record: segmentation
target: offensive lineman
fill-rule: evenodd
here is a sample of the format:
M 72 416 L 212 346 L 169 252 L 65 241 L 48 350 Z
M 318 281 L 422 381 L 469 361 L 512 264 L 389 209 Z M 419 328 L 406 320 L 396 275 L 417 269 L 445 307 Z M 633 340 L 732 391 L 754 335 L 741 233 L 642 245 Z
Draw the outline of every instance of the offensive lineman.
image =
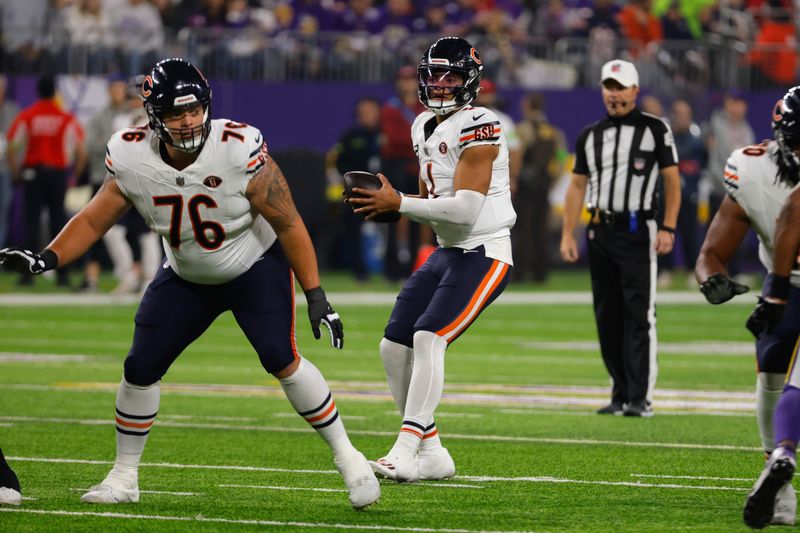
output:
M 773 245 L 770 256 L 770 271 L 767 275 L 759 302 L 747 322 L 747 327 L 760 338 L 773 333 L 789 325 L 796 338 L 800 329 L 798 309 L 798 276 L 797 261 L 800 242 L 800 193 L 797 186 L 800 176 L 800 85 L 789 90 L 776 105 L 773 112 L 773 124 L 778 151 L 779 176 L 787 188 L 795 187 L 787 193 L 775 225 Z M 744 522 L 752 528 L 762 528 L 779 518 L 784 504 L 783 494 L 791 485 L 791 480 L 796 468 L 796 450 L 800 434 L 800 369 L 797 364 L 797 344 L 792 351 L 784 388 L 774 412 L 774 449 L 746 501 L 743 513 Z
M 174 360 L 224 311 L 230 310 L 255 350 L 264 368 L 278 379 L 293 408 L 311 424 L 332 449 L 334 461 L 347 486 L 352 507 L 359 509 L 376 502 L 381 492 L 366 458 L 351 445 L 325 379 L 314 365 L 299 354 L 295 338 L 294 275 L 305 291 L 313 334 L 318 340 L 320 322 L 329 328 L 334 348 L 343 348 L 343 324 L 328 302 L 320 285 L 315 254 L 307 230 L 297 212 L 285 178 L 268 152 L 258 129 L 223 119 L 211 120 L 211 88 L 197 68 L 181 58 L 160 61 L 141 85 L 150 126 L 121 130 L 112 136 L 107 147 L 107 179 L 92 201 L 74 217 L 42 253 L 15 248 L 0 249 L 0 263 L 35 275 L 71 262 L 81 256 L 133 205 L 152 229 L 161 235 L 167 260 L 145 292 L 136 314 L 134 337 L 116 399 L 117 457 L 109 475 L 80 498 L 87 503 L 134 503 L 139 500 L 138 467 L 147 437 L 159 409 L 159 382 Z
M 698 257 L 695 272 L 701 290 L 711 304 L 720 304 L 748 291 L 748 287 L 737 283 L 726 275 L 727 264 L 751 227 L 756 231 L 759 239 L 759 258 L 767 270 L 772 271 L 776 221 L 782 206 L 792 189 L 800 180 L 800 168 L 795 164 L 788 147 L 789 140 L 800 139 L 800 108 L 792 113 L 781 113 L 783 99 L 773 112 L 772 123 L 775 139 L 734 151 L 726 163 L 723 180 L 727 194 L 712 222 Z M 800 330 L 800 271 L 792 271 L 788 300 L 789 310 L 775 327 L 763 332 L 755 331 L 757 360 L 756 411 L 760 437 L 767 457 L 774 451 L 776 445 L 772 414 L 783 390 L 785 377 Z M 794 525 L 797 502 L 792 484 L 785 484 L 778 494 L 771 524 Z M 800 104 L 800 96 L 791 92 L 784 97 L 794 105 Z
M 439 246 L 420 269 L 409 278 L 398 297 L 380 344 L 380 350 L 391 392 L 403 416 L 402 426 L 395 444 L 386 456 L 371 464 L 377 474 L 402 482 L 411 482 L 421 479 L 445 479 L 455 475 L 455 465 L 446 448 L 442 447 L 434 417 L 443 389 L 445 351 L 504 289 L 510 278 L 512 262 L 510 230 L 516 219 L 510 196 L 508 147 L 496 115 L 488 109 L 469 105 L 478 93 L 482 67 L 478 53 L 465 39 L 444 36 L 427 49 L 418 67 L 420 101 L 427 109 L 416 118 L 411 129 L 412 141 L 420 162 L 419 196 L 398 195 L 384 175 L 378 174 L 384 186 L 378 191 L 355 190 L 367 198 L 348 198 L 355 210 L 370 219 L 380 213 L 397 211 L 418 222 L 430 225 L 437 235 Z

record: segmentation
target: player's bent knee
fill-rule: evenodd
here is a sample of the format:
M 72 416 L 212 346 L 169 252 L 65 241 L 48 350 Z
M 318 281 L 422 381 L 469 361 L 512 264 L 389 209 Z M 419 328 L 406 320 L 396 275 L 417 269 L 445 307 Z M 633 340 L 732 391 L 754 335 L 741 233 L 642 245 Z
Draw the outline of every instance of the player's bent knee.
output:
M 163 377 L 163 373 L 165 373 L 151 367 L 146 362 L 130 356 L 125 360 L 124 367 L 124 377 L 125 381 L 132 385 L 139 387 L 147 387 L 157 382 Z
M 276 378 L 279 379 L 284 379 L 291 376 L 296 372 L 299 367 L 301 360 L 300 356 L 279 370 L 269 372 Z

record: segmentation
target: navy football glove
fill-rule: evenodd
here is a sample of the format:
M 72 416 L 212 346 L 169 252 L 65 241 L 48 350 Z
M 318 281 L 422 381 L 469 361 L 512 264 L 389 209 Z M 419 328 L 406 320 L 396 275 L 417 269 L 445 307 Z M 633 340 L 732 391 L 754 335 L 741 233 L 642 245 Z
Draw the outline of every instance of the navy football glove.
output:
M 331 338 L 331 343 L 334 348 L 343 349 L 343 325 L 338 314 L 333 309 L 327 299 L 322 287 L 317 287 L 304 292 L 308 303 L 308 313 L 311 324 L 312 331 L 315 339 L 320 339 L 320 324 L 324 325 L 328 328 Z
M 749 291 L 749 287 L 745 285 L 740 284 L 721 273 L 716 273 L 700 284 L 700 290 L 703 294 L 709 303 L 717 305 L 725 302 L 738 295 L 743 294 Z
M 17 247 L 9 247 L 0 250 L 0 264 L 7 268 L 21 273 L 40 274 L 46 271 L 56 268 L 58 264 L 58 256 L 52 251 L 47 249 L 40 253 L 35 253 L 29 250 Z
M 763 296 L 758 296 L 758 303 L 746 323 L 747 328 L 757 339 L 762 332 L 770 334 L 780 322 L 786 307 L 786 303 L 776 303 L 767 301 Z

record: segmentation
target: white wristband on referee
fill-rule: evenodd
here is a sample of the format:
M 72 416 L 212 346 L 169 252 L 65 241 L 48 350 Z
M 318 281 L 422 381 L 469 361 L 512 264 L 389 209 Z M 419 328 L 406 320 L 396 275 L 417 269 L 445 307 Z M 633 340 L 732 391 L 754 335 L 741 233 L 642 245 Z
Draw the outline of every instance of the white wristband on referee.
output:
M 455 192 L 455 196 L 443 198 L 412 198 L 405 196 L 401 197 L 400 213 L 415 221 L 423 223 L 436 222 L 443 222 L 469 226 L 475 223 L 486 196 L 474 190 L 460 189 Z

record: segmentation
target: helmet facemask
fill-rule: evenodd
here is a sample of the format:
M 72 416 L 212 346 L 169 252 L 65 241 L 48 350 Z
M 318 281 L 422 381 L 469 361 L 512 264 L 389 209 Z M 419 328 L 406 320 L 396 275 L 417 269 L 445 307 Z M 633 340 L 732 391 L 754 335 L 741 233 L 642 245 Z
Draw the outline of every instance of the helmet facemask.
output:
M 420 65 L 418 69 L 419 93 L 420 100 L 427 109 L 438 115 L 446 115 L 468 104 L 474 98 L 469 88 L 470 82 L 478 76 L 478 71 L 472 68 L 471 77 L 465 69 L 446 67 L 442 67 L 427 65 Z
M 203 114 L 203 119 L 200 125 L 188 128 L 169 128 L 164 121 L 164 113 L 169 110 L 154 109 L 152 105 L 145 105 L 150 120 L 150 124 L 161 141 L 185 153 L 195 153 L 201 149 L 210 132 L 211 121 L 210 116 L 210 103 L 201 103 Z M 183 112 L 190 112 L 188 108 L 192 107 L 198 100 L 191 95 L 194 99 L 191 103 L 173 106 L 169 111 L 185 108 Z

